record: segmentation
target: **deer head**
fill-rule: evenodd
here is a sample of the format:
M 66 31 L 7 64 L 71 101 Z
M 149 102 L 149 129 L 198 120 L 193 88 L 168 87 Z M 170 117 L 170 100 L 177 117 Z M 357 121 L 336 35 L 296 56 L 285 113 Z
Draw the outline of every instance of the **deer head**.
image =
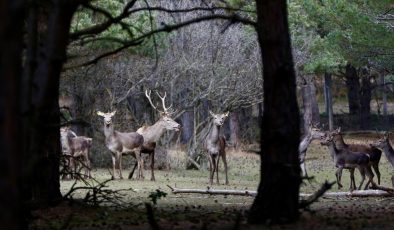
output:
M 174 130 L 178 132 L 180 129 L 181 125 L 179 124 L 171 118 L 169 116 L 166 115 L 162 116 L 160 120 L 158 121 L 162 123 L 163 127 L 167 130 Z
M 313 140 L 314 139 L 322 139 L 326 137 L 326 133 L 321 130 L 321 129 L 316 126 L 318 125 L 309 124 L 309 132 L 311 135 Z
M 112 123 L 112 117 L 115 115 L 116 111 L 115 111 L 108 113 L 104 113 L 100 111 L 98 111 L 97 114 L 98 115 L 102 117 L 104 117 L 104 123 L 106 127 L 109 127 Z
M 230 112 L 228 112 L 221 114 L 215 114 L 211 111 L 209 111 L 210 115 L 213 117 L 213 121 L 214 125 L 218 126 L 222 126 L 226 118 L 228 117 L 229 113 Z
M 386 145 L 387 147 L 387 143 L 389 143 L 389 132 L 385 132 L 383 136 L 384 137 L 382 137 L 378 140 L 370 144 L 370 146 L 383 149 Z

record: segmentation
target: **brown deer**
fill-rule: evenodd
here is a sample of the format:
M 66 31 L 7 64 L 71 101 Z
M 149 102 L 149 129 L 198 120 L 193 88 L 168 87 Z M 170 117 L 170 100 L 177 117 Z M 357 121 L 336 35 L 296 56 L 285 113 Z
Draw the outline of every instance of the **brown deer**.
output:
M 179 131 L 181 127 L 178 123 L 173 120 L 170 116 L 173 112 L 170 112 L 170 107 L 166 107 L 165 103 L 166 93 L 162 97 L 157 91 L 156 93 L 162 102 L 163 111 L 158 110 L 156 106 L 153 103 L 151 97 L 151 91 L 146 89 L 145 94 L 151 106 L 160 113 L 160 119 L 150 126 L 144 126 L 138 129 L 137 132 L 144 137 L 144 143 L 141 152 L 147 154 L 149 154 L 151 163 L 150 165 L 151 169 L 151 181 L 155 181 L 154 170 L 154 160 L 156 144 L 157 142 L 166 130 L 172 130 Z M 133 175 L 133 171 L 134 173 L 135 165 L 134 168 L 129 175 L 130 179 Z
M 382 149 L 387 159 L 394 168 L 394 151 L 391 144 L 390 145 L 389 134 L 390 133 L 386 132 L 383 137 L 376 141 L 371 144 L 372 147 L 374 147 Z M 392 184 L 393 188 L 394 186 L 394 176 L 393 174 L 391 178 Z
M 113 170 L 112 179 L 115 179 L 115 173 L 116 163 L 118 163 L 119 171 L 118 171 L 120 179 L 123 179 L 122 172 L 122 155 L 126 155 L 131 154 L 136 158 L 138 169 L 138 179 L 143 179 L 143 175 L 141 157 L 141 151 L 142 145 L 144 141 L 143 136 L 135 132 L 130 132 L 126 133 L 117 131 L 115 131 L 112 121 L 112 117 L 115 115 L 116 111 L 108 113 L 104 113 L 99 111 L 98 110 L 97 115 L 104 117 L 104 128 L 105 142 L 106 146 L 111 152 L 112 156 L 112 160 Z
M 368 154 L 360 152 L 353 152 L 345 148 L 341 149 L 337 149 L 335 142 L 333 133 L 329 133 L 326 137 L 325 141 L 320 142 L 323 145 L 328 146 L 331 156 L 334 162 L 337 169 L 336 173 L 335 173 L 338 186 L 339 189 L 343 187 L 341 183 L 341 175 L 344 168 L 349 170 L 351 175 L 350 176 L 351 179 L 350 184 L 350 191 L 356 189 L 354 177 L 354 169 L 358 167 L 358 169 L 362 175 L 362 180 L 360 184 L 359 189 L 361 189 L 363 183 L 365 178 L 365 174 L 367 175 L 368 181 L 364 189 L 366 189 L 369 183 L 375 184 L 373 180 L 374 175 L 371 169 L 370 162 L 370 158 Z
M 302 139 L 302 140 L 299 145 L 299 154 L 300 164 L 302 175 L 302 177 L 306 178 L 308 177 L 306 169 L 305 160 L 307 149 L 310 143 L 314 140 L 319 139 L 323 139 L 326 135 L 326 133 L 322 131 L 317 127 L 309 123 L 309 127 L 307 132 Z
M 347 149 L 354 152 L 360 152 L 368 154 L 370 158 L 370 164 L 374 170 L 377 177 L 378 184 L 380 185 L 380 179 L 381 175 L 379 169 L 379 163 L 381 158 L 382 152 L 382 151 L 375 147 L 367 145 L 357 144 L 347 144 L 345 143 L 341 132 L 341 128 L 339 126 L 334 132 L 334 140 L 335 144 L 338 149 L 346 148 Z
M 85 169 L 85 178 L 91 178 L 91 165 L 89 157 L 89 153 L 92 143 L 92 138 L 87 137 L 83 136 L 78 136 L 71 130 L 67 127 L 63 127 L 60 129 L 61 137 L 61 141 L 63 153 L 68 159 L 67 160 L 66 166 L 71 173 L 71 179 L 76 174 L 77 168 L 78 159 L 82 157 L 82 161 L 80 161 Z
M 213 178 L 216 171 L 217 178 L 217 184 L 219 184 L 218 168 L 219 164 L 219 157 L 223 157 L 222 158 L 224 165 L 225 174 L 226 178 L 225 184 L 227 185 L 229 184 L 227 172 L 227 165 L 225 148 L 226 144 L 224 136 L 219 136 L 221 127 L 228 116 L 229 112 L 221 114 L 215 114 L 209 110 L 209 112 L 212 117 L 212 126 L 205 140 L 203 145 L 204 149 L 208 154 L 210 169 L 209 181 L 212 186 L 213 182 Z

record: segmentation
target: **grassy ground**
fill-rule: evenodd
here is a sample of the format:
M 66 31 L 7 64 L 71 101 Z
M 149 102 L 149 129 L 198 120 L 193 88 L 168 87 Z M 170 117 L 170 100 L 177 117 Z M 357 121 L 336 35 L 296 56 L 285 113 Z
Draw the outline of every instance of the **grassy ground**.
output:
M 158 189 L 168 194 L 164 197 L 158 199 L 157 204 L 153 206 L 154 217 L 160 227 L 167 229 L 232 229 L 237 226 L 241 229 L 337 229 L 393 229 L 394 224 L 391 220 L 394 213 L 394 198 L 327 198 L 321 199 L 311 206 L 311 211 L 303 211 L 299 222 L 291 225 L 273 226 L 250 226 L 246 224 L 246 216 L 253 201 L 253 197 L 195 194 L 172 194 L 167 185 L 179 188 L 207 188 L 208 184 L 208 171 L 186 170 L 174 167 L 184 164 L 184 156 L 179 152 L 170 150 L 170 165 L 174 168 L 166 171 L 155 171 L 156 182 L 149 181 L 150 173 L 146 169 L 144 181 L 132 180 L 118 180 L 107 182 L 108 189 L 116 190 L 125 189 L 132 189 L 121 192 L 122 196 L 121 201 L 127 208 L 114 208 L 85 206 L 77 202 L 65 202 L 54 208 L 34 212 L 35 220 L 31 224 L 31 229 L 145 229 L 150 228 L 144 203 L 152 203 L 149 195 Z M 212 188 L 219 189 L 245 189 L 256 190 L 259 179 L 259 157 L 251 153 L 228 151 L 230 185 L 213 185 Z M 301 186 L 301 192 L 310 193 L 314 191 L 326 180 L 331 181 L 335 180 L 333 164 L 326 148 L 321 146 L 317 143 L 313 142 L 307 152 L 307 167 L 309 175 L 314 176 L 314 180 L 307 182 Z M 382 177 L 382 185 L 390 187 L 390 178 L 393 170 L 383 155 L 380 166 Z M 111 178 L 107 169 L 95 169 L 92 177 L 101 182 Z M 373 137 L 361 137 L 353 138 L 349 136 L 344 138 L 348 142 L 358 142 L 367 143 L 373 140 Z M 61 189 L 64 194 L 69 191 L 74 181 L 61 181 Z M 349 186 L 349 175 L 345 170 L 343 176 L 344 192 Z M 86 191 L 81 190 L 74 193 L 73 198 L 85 198 Z M 221 170 L 220 179 L 224 184 L 224 175 Z M 356 178 L 356 184 L 360 181 L 358 172 Z M 332 191 L 339 191 L 335 184 Z M 83 185 L 80 181 L 78 185 Z

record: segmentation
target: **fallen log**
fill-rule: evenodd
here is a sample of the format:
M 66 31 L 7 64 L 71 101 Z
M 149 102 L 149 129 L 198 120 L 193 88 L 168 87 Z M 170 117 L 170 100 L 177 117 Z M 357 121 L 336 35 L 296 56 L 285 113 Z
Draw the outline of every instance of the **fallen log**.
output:
M 253 197 L 257 195 L 257 192 L 252 190 L 232 190 L 216 189 L 212 189 L 208 187 L 207 189 L 188 189 L 174 188 L 168 185 L 167 185 L 171 190 L 174 194 L 181 193 L 197 193 L 202 194 L 221 195 L 236 195 L 249 196 L 253 196 Z
M 207 189 L 201 189 L 179 188 L 174 188 L 168 185 L 167 186 L 171 189 L 172 193 L 176 194 L 181 193 L 196 193 L 200 194 L 221 195 L 231 195 L 250 196 L 254 197 L 257 195 L 257 191 L 251 190 L 234 190 L 216 189 L 212 189 L 208 187 Z M 321 197 L 388 197 L 392 196 L 393 198 L 394 194 L 390 192 L 379 190 L 356 190 L 352 192 L 328 192 L 324 193 Z M 300 197 L 309 197 L 314 194 L 300 193 Z
M 322 197 L 393 197 L 394 195 L 394 194 L 386 191 L 378 190 L 356 190 L 352 192 L 327 192 L 322 195 Z M 301 192 L 300 197 L 307 197 L 311 195 L 312 194 L 306 194 L 302 193 Z

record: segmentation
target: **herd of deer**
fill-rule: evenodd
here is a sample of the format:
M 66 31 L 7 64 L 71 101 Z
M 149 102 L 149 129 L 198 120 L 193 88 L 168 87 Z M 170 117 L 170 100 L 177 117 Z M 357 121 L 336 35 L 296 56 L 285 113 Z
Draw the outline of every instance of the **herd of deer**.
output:
M 137 179 L 143 179 L 143 159 L 142 154 L 148 154 L 150 158 L 151 180 L 155 182 L 154 169 L 154 159 L 156 143 L 164 133 L 167 130 L 179 131 L 181 127 L 178 123 L 171 118 L 172 113 L 165 103 L 166 93 L 162 97 L 158 92 L 157 94 L 161 100 L 163 109 L 162 112 L 155 106 L 151 99 L 151 91 L 145 91 L 145 94 L 151 106 L 160 113 L 160 119 L 150 126 L 144 126 L 140 128 L 135 132 L 121 132 L 114 129 L 112 119 L 117 111 L 106 113 L 98 111 L 97 115 L 104 118 L 104 126 L 105 144 L 111 153 L 113 170 L 112 179 L 115 179 L 116 166 L 118 166 L 118 177 L 123 180 L 122 171 L 122 155 L 130 155 L 134 156 L 136 160 L 136 164 L 133 170 L 129 174 L 128 178 L 131 179 L 133 175 L 135 167 L 137 167 Z M 78 136 L 67 127 L 60 128 L 61 136 L 62 152 L 66 159 L 65 166 L 65 178 L 74 178 L 78 174 L 76 169 L 79 161 L 85 169 L 85 177 L 91 177 L 91 167 L 88 154 L 92 143 L 92 139 L 84 136 Z M 215 171 L 217 176 L 217 183 L 219 183 L 218 172 L 219 159 L 221 156 L 224 163 L 226 175 L 226 184 L 228 184 L 226 155 L 225 150 L 225 138 L 219 135 L 220 129 L 229 113 L 219 114 L 215 114 L 210 111 L 213 121 L 213 125 L 203 145 L 206 152 L 208 153 L 210 165 L 210 183 L 212 184 Z
M 342 188 L 341 179 L 343 169 L 348 169 L 350 173 L 350 190 L 353 191 L 356 187 L 354 176 L 354 172 L 356 167 L 360 173 L 362 178 L 358 188 L 361 189 L 367 175 L 368 180 L 364 188 L 365 189 L 371 184 L 376 184 L 373 180 L 374 176 L 372 169 L 373 168 L 377 177 L 378 184 L 380 184 L 380 179 L 379 162 L 381 157 L 382 149 L 391 165 L 394 167 L 394 151 L 390 143 L 388 133 L 387 133 L 379 140 L 369 145 L 353 144 L 345 144 L 340 128 L 330 132 L 325 132 L 314 126 L 310 125 L 308 130 L 302 139 L 299 145 L 299 158 L 303 177 L 308 177 L 305 165 L 305 159 L 307 148 L 312 141 L 317 139 L 321 140 L 321 144 L 327 146 L 331 157 L 337 169 L 335 174 L 338 186 L 338 188 Z M 144 179 L 143 166 L 144 164 L 142 154 L 148 154 L 150 158 L 151 180 L 155 182 L 154 169 L 154 159 L 156 143 L 166 130 L 180 131 L 181 126 L 175 121 L 171 117 L 170 107 L 166 107 L 165 102 L 166 94 L 163 96 L 157 93 L 162 102 L 163 111 L 158 110 L 151 99 L 151 91 L 145 91 L 145 95 L 149 101 L 150 105 L 160 113 L 160 119 L 150 126 L 144 126 L 140 128 L 135 132 L 122 132 L 114 130 L 112 119 L 116 112 L 105 113 L 98 111 L 97 115 L 104 118 L 104 126 L 105 144 L 111 153 L 113 170 L 112 179 L 115 179 L 116 165 L 117 165 L 119 178 L 122 179 L 122 155 L 133 155 L 136 160 L 136 164 L 133 170 L 129 174 L 128 178 L 131 179 L 137 166 L 137 179 Z M 89 158 L 89 150 L 92 145 L 92 139 L 84 136 L 78 136 L 67 127 L 60 128 L 63 154 L 66 160 L 67 175 L 71 178 L 75 178 L 78 162 L 82 163 L 83 168 L 85 168 L 85 177 L 91 177 L 91 166 Z M 225 148 L 226 144 L 225 138 L 220 135 L 220 129 L 230 112 L 218 114 L 209 111 L 212 121 L 212 126 L 203 143 L 203 147 L 208 156 L 210 173 L 209 176 L 209 183 L 213 185 L 213 179 L 216 171 L 216 181 L 219 185 L 219 178 L 218 174 L 219 164 L 219 160 L 221 157 L 224 164 L 225 177 L 225 184 L 229 184 L 227 172 L 227 164 Z M 394 188 L 394 174 L 391 179 Z

